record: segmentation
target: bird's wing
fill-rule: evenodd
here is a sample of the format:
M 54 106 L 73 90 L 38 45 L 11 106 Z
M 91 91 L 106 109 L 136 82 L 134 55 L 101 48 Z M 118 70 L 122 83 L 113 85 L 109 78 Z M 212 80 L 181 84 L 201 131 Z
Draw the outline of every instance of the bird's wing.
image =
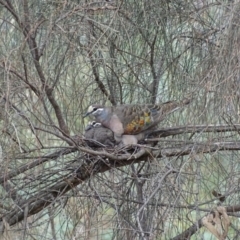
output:
M 143 105 L 125 105 L 117 106 L 114 110 L 114 112 L 122 124 L 124 132 L 124 134 L 134 134 L 132 135 L 138 134 L 144 131 L 154 127 L 161 121 L 163 120 L 165 116 L 175 111 L 184 105 L 188 104 L 187 103 L 186 101 L 184 102 L 169 101 L 169 102 L 153 105 L 149 104 Z

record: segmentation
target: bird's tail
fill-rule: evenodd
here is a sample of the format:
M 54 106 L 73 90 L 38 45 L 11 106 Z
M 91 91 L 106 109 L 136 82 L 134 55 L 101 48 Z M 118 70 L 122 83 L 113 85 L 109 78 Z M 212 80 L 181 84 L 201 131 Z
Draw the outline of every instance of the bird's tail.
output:
M 191 103 L 192 99 L 188 98 L 185 98 L 180 101 L 170 101 L 162 104 L 161 109 L 161 113 L 160 118 L 164 118 L 165 116 L 170 114 L 189 104 Z

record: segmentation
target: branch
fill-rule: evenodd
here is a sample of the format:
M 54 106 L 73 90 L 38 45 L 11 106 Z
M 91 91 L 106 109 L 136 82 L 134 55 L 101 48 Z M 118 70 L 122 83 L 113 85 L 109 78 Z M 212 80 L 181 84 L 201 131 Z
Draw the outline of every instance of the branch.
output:
M 25 37 L 29 47 L 34 63 L 36 69 L 38 73 L 40 79 L 42 83 L 42 87 L 45 91 L 48 98 L 55 112 L 59 125 L 61 129 L 65 134 L 69 135 L 69 130 L 65 122 L 60 108 L 57 102 L 54 98 L 52 92 L 53 92 L 53 88 L 49 87 L 46 83 L 47 82 L 40 64 L 39 61 L 40 57 L 39 53 L 39 49 L 36 42 L 36 34 L 38 27 L 46 20 L 42 18 L 41 17 L 38 21 L 35 25 L 36 26 L 31 26 L 31 22 L 29 18 L 29 9 L 27 0 L 23 0 L 24 18 L 24 22 L 21 22 L 18 17 L 10 1 L 4 2 L 0 0 L 0 4 L 2 4 L 13 16 L 22 30 L 22 32 Z M 37 91 L 33 88 L 31 88 L 36 94 Z
M 114 97 L 115 96 L 111 96 L 106 89 L 104 85 L 99 76 L 99 73 L 98 73 L 96 64 L 94 60 L 91 52 L 89 52 L 89 57 L 92 68 L 93 74 L 95 78 L 95 82 L 96 82 L 99 88 L 102 92 L 107 98 L 111 103 L 112 105 L 116 105 L 116 103 Z
M 121 152 L 110 153 L 106 151 L 97 151 L 86 147 L 78 146 L 76 148 L 72 147 L 71 148 L 58 151 L 45 156 L 42 156 L 32 162 L 27 164 L 20 167 L 16 170 L 10 172 L 4 176 L 0 178 L 0 184 L 6 180 L 16 176 L 21 173 L 41 164 L 49 160 L 53 160 L 58 158 L 59 156 L 68 154 L 73 152 L 77 150 L 87 153 L 93 156 L 107 157 L 111 161 L 118 162 L 119 166 L 122 166 L 126 160 L 129 164 L 131 161 L 145 161 L 148 156 L 153 158 L 157 158 L 177 156 L 183 156 L 192 153 L 196 154 L 201 153 L 209 153 L 217 151 L 236 150 L 240 150 L 240 141 L 236 142 L 220 142 L 201 144 L 199 143 L 184 145 L 177 148 L 166 148 L 153 150 L 149 150 L 143 146 L 140 151 L 135 154 L 121 154 Z M 235 128 L 240 129 L 240 125 L 235 125 L 234 128 L 230 126 L 192 126 L 181 128 L 172 128 L 161 130 L 155 132 L 163 132 L 168 136 L 172 134 L 179 134 L 185 132 L 185 129 L 190 132 L 194 132 L 203 130 L 206 132 L 218 132 L 231 131 L 235 129 Z M 71 143 L 74 143 L 74 137 Z
M 20 74 L 19 74 L 18 70 L 13 68 L 13 67 L 10 66 L 6 60 L 2 60 L 0 63 L 0 67 L 4 68 L 2 69 L 7 69 L 7 71 L 12 73 L 16 76 L 22 81 L 26 84 L 27 84 L 30 89 L 38 96 L 40 95 L 40 94 L 39 90 L 35 87 L 28 81 L 28 77 L 26 73 L 27 72 L 26 67 L 25 59 L 22 57 L 23 62 L 24 66 L 25 77 Z
M 70 149 L 66 149 L 55 152 L 50 154 L 43 157 L 40 157 L 35 160 L 20 167 L 16 168 L 16 170 L 11 171 L 7 173 L 4 173 L 4 176 L 1 176 L 0 179 L 0 184 L 2 184 L 9 179 L 10 179 L 18 175 L 35 167 L 40 165 L 45 162 L 51 160 L 55 160 L 61 156 L 66 155 L 75 151 L 77 150 L 73 148 L 68 148 Z
M 158 35 L 159 27 L 157 27 L 155 35 L 153 40 L 150 46 L 150 66 L 152 74 L 153 80 L 152 79 L 151 96 L 151 103 L 154 104 L 156 103 L 157 96 L 159 84 L 161 74 L 162 62 L 163 62 L 161 58 L 160 62 L 158 72 L 156 71 L 155 64 L 155 51 L 156 53 L 155 46 L 156 40 Z M 164 54 L 163 55 L 164 57 Z
M 231 126 L 229 125 L 198 125 L 178 127 L 173 127 L 161 129 L 155 131 L 150 135 L 157 135 L 157 133 L 160 137 L 164 137 L 177 135 L 185 133 L 198 133 L 203 132 L 201 133 L 214 132 L 214 133 L 221 132 L 240 131 L 240 124 L 236 124 Z M 147 139 L 148 141 L 152 139 Z
M 35 67 L 41 80 L 43 89 L 45 89 L 45 92 L 55 112 L 59 125 L 61 129 L 65 134 L 69 135 L 69 130 L 65 122 L 60 108 L 57 102 L 53 96 L 53 91 L 54 87 L 51 87 L 46 84 L 47 82 L 45 77 L 41 66 L 39 62 L 40 57 L 39 53 L 39 49 L 36 42 L 36 34 L 38 27 L 46 20 L 41 18 L 40 18 L 38 22 L 33 26 L 30 25 L 28 4 L 26 0 L 24 2 L 24 7 L 25 21 L 22 25 L 23 33 L 25 36 L 27 40 L 29 48 L 31 52 L 34 62 Z
M 10 1 L 3 2 L 5 1 L 1 0 L 0 0 L 0 4 L 2 4 L 13 16 L 18 24 L 20 24 L 20 21 L 17 14 L 16 13 L 16 12 Z
M 100 158 L 97 159 L 90 162 L 87 159 L 76 172 L 76 175 L 68 178 L 62 181 L 47 189 L 40 192 L 26 200 L 22 203 L 20 203 L 18 208 L 13 210 L 9 213 L 1 216 L 0 221 L 6 220 L 9 225 L 13 225 L 23 220 L 24 218 L 24 209 L 28 207 L 28 211 L 27 215 L 28 217 L 39 212 L 44 209 L 58 198 L 64 194 L 78 185 L 82 183 L 98 173 L 104 172 L 116 167 L 124 166 L 141 161 L 142 160 L 126 160 L 119 162 L 107 162 Z M 82 158 L 80 161 L 83 162 Z M 34 163 L 37 164 L 37 162 Z M 0 229 L 1 232 L 1 226 Z
M 1 220 L 4 218 L 11 226 L 24 219 L 24 210 L 27 206 L 28 210 L 27 216 L 30 216 L 39 212 L 44 209 L 58 198 L 73 188 L 87 180 L 91 177 L 99 173 L 105 172 L 111 169 L 138 163 L 142 161 L 148 161 L 148 157 L 155 158 L 155 157 L 160 158 L 164 156 L 173 156 L 186 155 L 192 153 L 192 152 L 196 154 L 200 152 L 210 152 L 218 150 L 240 150 L 240 141 L 235 143 L 217 143 L 199 146 L 192 145 L 184 146 L 181 148 L 167 149 L 149 152 L 144 149 L 140 150 L 137 154 L 133 155 L 129 158 L 130 156 L 118 158 L 122 161 L 116 161 L 113 159 L 117 159 L 116 155 L 112 155 L 108 153 L 95 151 L 80 147 L 78 147 L 86 152 L 90 152 L 94 155 L 99 156 L 90 161 L 85 158 L 85 164 L 81 158 L 83 163 L 76 172 L 76 175 L 68 178 L 43 191 L 36 194 L 35 196 L 31 197 L 22 203 L 16 211 L 16 209 L 6 215 L 2 216 Z M 18 169 L 15 173 L 15 175 L 23 171 L 27 170 L 35 164 L 35 166 L 39 165 L 39 160 L 36 161 L 31 164 Z M 188 229 L 186 234 L 194 234 L 202 223 L 199 223 L 198 227 L 195 225 Z M 230 211 L 240 211 L 240 206 L 229 207 Z M 48 158 L 55 159 L 61 155 L 59 151 Z M 11 177 L 8 175 L 0 179 L 2 181 Z M 40 160 L 40 162 L 47 161 L 47 158 Z M 63 153 L 65 154 L 69 153 L 70 149 Z M 108 157 L 106 158 L 101 158 L 100 155 Z M 176 240 L 181 238 L 175 238 Z
M 189 240 L 191 236 L 197 232 L 202 226 L 203 228 L 202 218 L 198 220 L 197 221 L 197 222 L 191 226 L 182 233 L 171 239 L 172 240 Z M 236 206 L 232 206 L 226 207 L 226 211 L 230 213 L 234 213 L 240 211 L 240 205 L 234 205 Z M 206 214 L 205 216 L 207 216 Z
M 91 149 L 78 146 L 78 150 L 92 155 L 95 161 L 87 161 L 90 155 L 85 159 L 85 163 L 82 164 L 76 172 L 76 175 L 70 177 L 39 193 L 20 204 L 20 208 L 16 209 L 2 217 L 7 220 L 10 225 L 12 225 L 24 219 L 24 209 L 27 208 L 28 210 L 27 216 L 30 216 L 39 212 L 45 208 L 59 197 L 61 196 L 76 186 L 82 183 L 96 174 L 107 171 L 111 169 L 129 165 L 143 161 L 148 161 L 148 158 L 158 158 L 176 156 L 181 156 L 194 153 L 194 154 L 201 153 L 208 153 L 216 151 L 229 150 L 240 150 L 240 142 L 214 142 L 216 143 L 197 144 L 190 144 L 175 148 L 167 148 L 148 151 L 148 149 L 143 147 L 135 154 L 124 154 L 119 156 L 120 152 L 112 154 L 105 151 L 95 151 Z M 56 159 L 61 156 L 77 150 L 73 148 L 56 152 L 45 157 L 42 157 L 11 172 L 0 178 L 0 184 L 5 181 L 46 161 Z M 221 131 L 232 130 L 232 128 L 228 126 L 221 126 L 217 127 L 210 126 L 208 130 Z M 198 222 L 198 228 L 196 224 L 187 230 L 185 235 L 193 234 L 202 225 Z M 228 210 L 230 211 L 240 211 L 240 206 L 235 206 Z M 206 126 L 193 127 L 198 130 L 207 130 Z M 181 132 L 183 128 L 177 128 Z M 187 129 L 193 130 L 191 126 Z
M 139 161 L 146 160 L 147 155 L 148 156 L 154 158 L 152 159 L 166 157 L 180 156 L 184 156 L 189 154 L 208 153 L 219 151 L 236 150 L 240 150 L 240 141 L 236 141 L 238 142 L 224 142 L 206 143 L 184 144 L 181 146 L 173 148 L 173 147 L 166 148 L 153 150 L 152 149 L 148 150 L 148 147 L 142 146 L 141 150 L 139 151 L 135 154 L 123 154 L 119 156 L 119 153 L 115 154 L 117 153 L 112 154 L 105 151 L 96 151 L 92 150 L 82 147 L 78 147 L 78 149 L 95 156 L 99 156 L 106 157 L 110 160 L 120 162 L 126 160 L 141 160 Z

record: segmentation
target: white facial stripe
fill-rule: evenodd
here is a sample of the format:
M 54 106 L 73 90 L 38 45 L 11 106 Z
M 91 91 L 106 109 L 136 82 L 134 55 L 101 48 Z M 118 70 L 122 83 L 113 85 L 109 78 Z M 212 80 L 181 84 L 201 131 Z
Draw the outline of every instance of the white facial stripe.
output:
M 103 108 L 99 108 L 91 113 L 94 115 L 97 115 L 98 114 L 104 110 Z
M 88 113 L 93 112 L 93 106 L 89 106 L 87 113 L 88 111 Z

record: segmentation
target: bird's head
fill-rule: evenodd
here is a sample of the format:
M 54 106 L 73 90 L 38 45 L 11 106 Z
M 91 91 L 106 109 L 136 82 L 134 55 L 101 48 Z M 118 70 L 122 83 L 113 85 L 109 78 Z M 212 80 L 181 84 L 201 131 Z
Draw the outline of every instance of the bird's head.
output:
M 93 122 L 89 122 L 85 129 L 85 131 L 87 131 L 93 128 L 100 127 L 101 127 L 101 123 L 95 122 L 97 121 L 91 121 Z
M 86 114 L 84 114 L 83 118 L 84 116 L 84 118 L 89 115 L 92 115 L 96 118 L 100 116 L 101 116 L 101 115 L 104 111 L 104 107 L 100 105 L 93 105 L 89 106 L 89 107 Z

